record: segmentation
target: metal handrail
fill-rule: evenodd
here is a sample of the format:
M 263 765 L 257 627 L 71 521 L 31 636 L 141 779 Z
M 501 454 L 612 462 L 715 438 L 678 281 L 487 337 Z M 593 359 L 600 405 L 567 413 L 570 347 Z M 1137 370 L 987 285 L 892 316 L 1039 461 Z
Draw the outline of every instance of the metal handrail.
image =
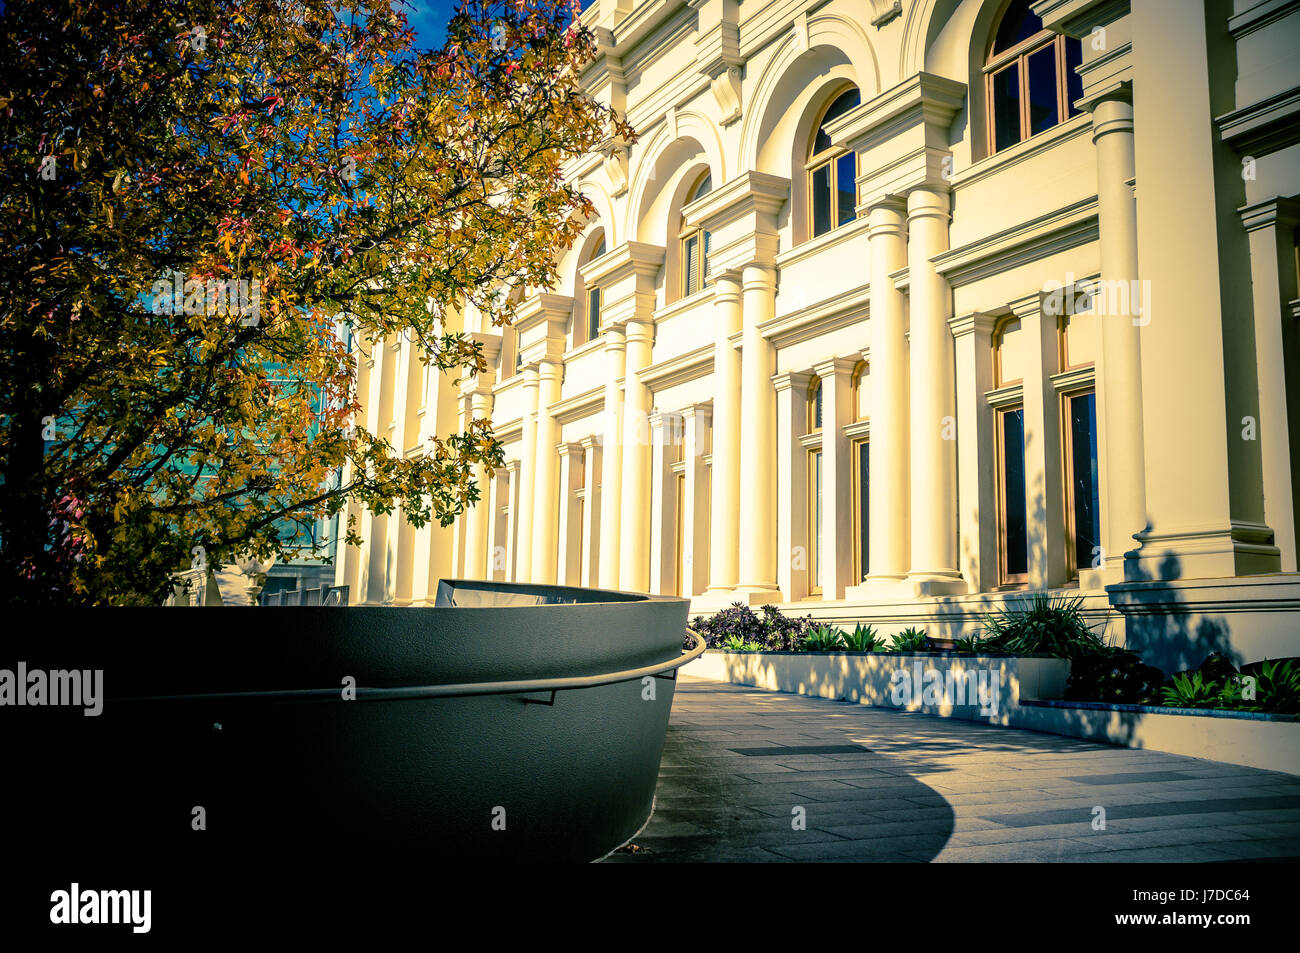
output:
M 539 679 L 380 688 L 354 688 L 356 701 L 375 701 L 549 692 L 586 688 L 637 680 L 678 668 L 702 655 L 706 647 L 704 638 L 687 625 L 686 632 L 697 642 L 693 648 L 670 660 L 639 668 L 598 675 L 548 679 Z M 164 701 L 332 701 L 340 698 L 341 688 L 325 688 L 217 693 L 197 695 L 140 696 L 108 700 L 120 702 Z

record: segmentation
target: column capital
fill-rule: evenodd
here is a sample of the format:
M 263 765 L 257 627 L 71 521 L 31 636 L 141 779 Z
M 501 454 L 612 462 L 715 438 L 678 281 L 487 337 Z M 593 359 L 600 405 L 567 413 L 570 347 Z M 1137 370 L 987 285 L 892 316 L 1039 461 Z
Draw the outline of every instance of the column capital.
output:
M 881 236 L 890 236 L 902 239 L 906 234 L 907 200 L 905 196 L 893 194 L 875 196 L 870 204 L 859 206 L 859 210 L 864 212 L 868 219 L 868 240 Z
M 1247 232 L 1273 227 L 1293 227 L 1300 222 L 1300 201 L 1281 197 L 1274 197 L 1267 200 L 1240 207 L 1238 211 Z
M 688 405 L 679 411 L 684 420 L 688 420 L 697 419 L 703 421 L 707 421 L 711 419 L 712 415 L 712 402 L 702 402 Z
M 665 248 L 658 245 L 629 241 L 612 249 L 580 270 L 585 286 L 589 288 L 599 286 L 602 293 L 601 322 L 600 330 L 602 334 L 633 319 L 652 317 L 656 302 L 656 282 L 666 256 Z
M 655 334 L 655 327 L 653 319 L 638 317 L 627 320 L 623 327 L 623 334 L 626 344 L 633 344 L 642 343 L 648 345 L 653 345 Z
M 579 442 L 562 442 L 556 445 L 556 452 L 562 459 L 571 455 L 581 455 L 584 451 L 583 445 Z
M 843 377 L 850 376 L 857 363 L 856 359 L 847 358 L 832 358 L 814 365 L 814 371 L 821 380 L 827 380 L 834 377 Z
M 810 372 L 785 372 L 775 375 L 771 378 L 774 389 L 778 393 L 794 389 L 796 392 L 806 390 L 812 376 Z
M 774 264 L 767 264 L 754 262 L 745 266 L 742 273 L 742 292 L 761 290 L 774 294 L 776 287 L 776 269 Z
M 556 359 L 563 354 L 567 343 L 565 328 L 572 310 L 573 300 L 571 296 L 542 292 L 528 298 L 519 306 L 514 323 L 519 336 L 519 349 L 524 364 L 534 364 L 541 361 Z
M 585 452 L 590 452 L 594 450 L 598 452 L 601 448 L 603 439 L 603 435 L 597 434 L 591 434 L 581 438 L 577 442 L 578 446 Z
M 948 323 L 954 338 L 960 338 L 972 334 L 991 335 L 997 323 L 1006 313 L 1001 314 L 976 311 L 950 318 Z

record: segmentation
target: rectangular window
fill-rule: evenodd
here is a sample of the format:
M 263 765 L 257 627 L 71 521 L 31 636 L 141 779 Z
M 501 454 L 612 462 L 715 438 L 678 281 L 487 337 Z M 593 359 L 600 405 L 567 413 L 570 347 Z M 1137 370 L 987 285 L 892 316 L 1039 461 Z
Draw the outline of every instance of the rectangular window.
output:
M 1069 419 L 1068 444 L 1070 484 L 1069 501 L 1072 519 L 1074 568 L 1076 572 L 1080 569 L 1092 567 L 1100 546 L 1099 489 L 1095 392 L 1088 392 L 1068 397 Z
M 820 592 L 822 588 L 821 569 L 821 559 L 823 535 L 822 476 L 822 451 L 818 449 L 810 452 L 809 492 L 810 496 L 810 538 L 809 543 L 810 591 L 814 593 Z
M 699 263 L 698 259 L 699 251 L 699 240 L 697 234 L 693 234 L 684 240 L 683 247 L 682 261 L 684 272 L 684 296 L 689 296 L 699 290 L 697 279 Z
M 1018 61 L 991 75 L 991 99 L 993 104 L 994 144 L 994 152 L 999 151 L 1020 141 L 1020 84 L 1019 65 Z
M 854 479 L 857 489 L 855 496 L 854 526 L 856 538 L 856 552 L 857 560 L 856 575 L 859 580 L 864 580 L 869 573 L 869 535 L 870 517 L 869 494 L 869 443 L 864 440 L 855 444 L 855 450 L 853 458 L 856 470 Z
M 831 165 L 829 161 L 813 171 L 811 175 L 811 180 L 813 223 L 813 237 L 826 233 L 832 227 L 831 214 L 831 187 L 830 183 Z
M 587 296 L 587 340 L 595 340 L 599 335 L 601 300 L 601 290 L 596 287 L 589 290 Z
M 1031 136 L 1054 126 L 1060 122 L 1057 75 L 1057 45 L 1051 44 L 1027 57 L 1029 126 L 1028 132 Z
M 837 225 L 843 225 L 854 220 L 856 216 L 857 193 L 856 188 L 856 151 L 851 151 L 839 157 L 836 162 Z
M 700 278 L 700 287 L 704 288 L 708 287 L 707 277 L 709 266 L 709 256 L 711 241 L 711 234 L 707 231 L 702 231 L 702 248 L 700 268 L 699 272 Z
M 1024 431 L 1023 408 L 1001 410 L 999 424 L 999 482 L 1002 524 L 1001 542 L 1002 582 L 1023 581 L 1028 574 L 1028 548 L 1024 456 Z

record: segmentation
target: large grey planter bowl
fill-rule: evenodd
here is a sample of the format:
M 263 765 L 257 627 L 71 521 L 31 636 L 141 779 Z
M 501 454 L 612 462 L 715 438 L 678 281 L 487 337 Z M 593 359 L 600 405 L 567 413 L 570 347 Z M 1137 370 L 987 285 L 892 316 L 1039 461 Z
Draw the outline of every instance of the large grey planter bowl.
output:
M 574 588 L 458 581 L 441 583 L 436 608 L 263 608 L 237 612 L 85 611 L 56 616 L 49 631 L 22 636 L 14 648 L 30 669 L 104 669 L 106 703 L 100 717 L 84 717 L 79 710 L 24 708 L 5 711 L 9 750 L 29 768 L 20 806 L 33 838 L 125 850 L 275 856 L 282 850 L 339 858 L 380 849 L 416 850 L 431 858 L 594 860 L 633 837 L 651 811 L 673 691 L 687 617 L 687 600 Z

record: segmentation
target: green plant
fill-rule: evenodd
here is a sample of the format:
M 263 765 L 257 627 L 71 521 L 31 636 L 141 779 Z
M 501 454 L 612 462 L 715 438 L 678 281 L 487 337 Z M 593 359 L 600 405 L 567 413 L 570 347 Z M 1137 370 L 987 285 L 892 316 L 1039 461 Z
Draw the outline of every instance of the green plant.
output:
M 1083 597 L 1053 597 L 1046 593 L 1036 593 L 1028 599 L 1009 603 L 999 611 L 987 617 L 984 623 L 985 637 L 982 641 L 984 647 L 1014 655 L 1047 654 L 1063 658 L 1074 659 L 1103 652 L 1106 647 L 1083 616 Z
M 886 643 L 883 637 L 879 636 L 874 626 L 858 623 L 853 632 L 844 634 L 845 647 L 850 651 L 861 652 L 874 652 L 886 650 Z
M 1257 709 L 1264 712 L 1294 714 L 1300 713 L 1300 666 L 1296 665 L 1294 659 L 1283 662 L 1271 662 L 1266 659 L 1258 669 L 1256 700 Z
M 1218 706 L 1223 695 L 1224 687 L 1222 683 L 1204 680 L 1200 672 L 1176 674 L 1172 680 L 1172 685 L 1161 689 L 1162 703 L 1170 707 L 1189 708 L 1209 708 Z
M 844 633 L 837 629 L 825 625 L 821 625 L 814 629 L 808 634 L 803 642 L 804 651 L 826 652 L 844 649 Z
M 890 651 L 897 652 L 920 652 L 929 650 L 929 640 L 924 630 L 913 627 L 908 627 L 893 637 Z
M 754 652 L 761 651 L 763 647 L 762 643 L 756 641 L 748 640 L 736 635 L 727 636 L 721 647 L 728 651 L 737 652 Z
M 965 637 L 954 639 L 953 646 L 954 651 L 961 653 L 979 654 L 984 651 L 984 642 L 978 634 L 970 637 Z
M 1101 653 L 1084 655 L 1072 660 L 1064 698 L 1071 700 L 1132 704 L 1151 703 L 1159 691 L 1165 674 L 1159 669 L 1144 663 L 1136 653 L 1119 648 L 1108 648 Z

